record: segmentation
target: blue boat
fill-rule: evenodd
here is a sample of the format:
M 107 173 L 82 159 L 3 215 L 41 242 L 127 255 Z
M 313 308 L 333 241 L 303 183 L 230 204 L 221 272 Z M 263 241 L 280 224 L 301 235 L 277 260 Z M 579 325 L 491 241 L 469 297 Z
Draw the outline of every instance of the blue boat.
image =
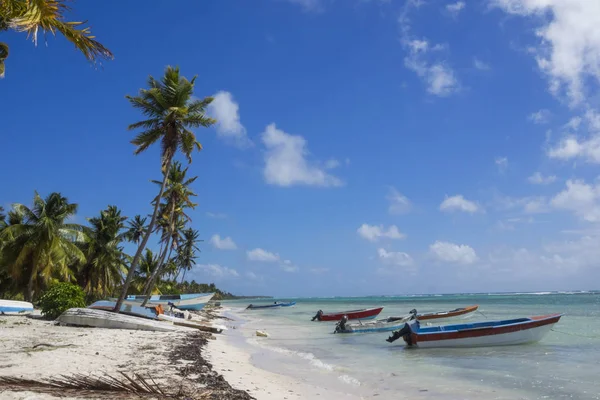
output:
M 285 307 L 289 307 L 293 306 L 297 303 L 295 302 L 290 302 L 284 303 L 274 302 L 273 304 L 261 305 L 255 305 L 251 304 L 245 309 L 255 309 L 253 310 L 260 309 L 267 309 Z
M 121 308 L 119 313 L 122 314 L 139 317 L 151 319 L 158 319 L 158 313 L 154 307 L 143 307 L 135 305 L 127 304 L 123 304 Z M 115 301 L 102 300 L 94 303 L 87 307 L 88 308 L 108 311 L 112 311 L 116 305 Z
M 0 300 L 0 315 L 27 315 L 33 313 L 33 304 L 29 302 L 8 300 Z
M 155 305 L 159 304 L 166 308 L 172 304 L 175 307 L 182 310 L 192 310 L 197 311 L 201 310 L 214 295 L 216 293 L 197 293 L 193 294 L 167 295 L 151 295 L 147 304 L 151 304 Z M 140 305 L 147 296 L 139 295 L 128 295 L 123 303 L 133 305 Z

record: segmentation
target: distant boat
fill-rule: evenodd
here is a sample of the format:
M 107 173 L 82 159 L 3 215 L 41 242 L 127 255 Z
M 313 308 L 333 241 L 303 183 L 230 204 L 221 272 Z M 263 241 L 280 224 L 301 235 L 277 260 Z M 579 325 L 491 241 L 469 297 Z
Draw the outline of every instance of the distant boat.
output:
M 56 319 L 62 325 L 69 325 L 90 327 L 114 329 L 122 329 L 169 332 L 186 330 L 190 332 L 190 328 L 180 327 L 160 321 L 156 321 L 148 319 L 101 310 L 86 308 L 73 308 L 66 311 Z
M 347 316 L 349 320 L 356 319 L 364 320 L 365 319 L 372 319 L 376 317 L 383 309 L 383 307 L 377 307 L 379 308 L 362 309 L 342 312 L 332 313 L 325 313 L 321 310 L 318 311 L 316 315 L 312 319 L 312 321 L 318 320 L 319 321 L 338 321 L 345 316 Z
M 29 302 L 8 300 L 0 300 L 0 315 L 27 315 L 33 313 L 33 304 Z
M 216 293 L 198 293 L 194 294 L 168 295 L 151 295 L 147 304 L 159 304 L 166 306 L 171 304 L 175 307 L 182 310 L 192 310 L 197 311 L 201 310 L 214 295 Z M 147 296 L 139 295 L 128 295 L 123 303 L 127 304 L 140 305 Z
M 122 314 L 134 316 L 151 319 L 157 319 L 158 311 L 153 307 L 142 307 L 138 305 L 123 304 L 120 310 L 120 314 Z M 94 303 L 86 308 L 108 311 L 112 311 L 116 306 L 116 302 L 112 301 L 102 300 Z
M 256 305 L 250 304 L 246 309 L 256 310 L 257 309 L 268 309 L 272 308 L 289 307 L 293 306 L 297 303 L 295 302 L 283 302 L 285 303 L 277 302 L 272 303 L 274 304 L 260 305 Z
M 402 328 L 405 323 L 415 318 L 420 321 L 437 321 L 463 316 L 468 316 L 479 308 L 477 305 L 463 308 L 458 308 L 453 310 L 442 312 L 418 314 L 416 309 L 411 310 L 408 315 L 397 317 L 391 317 L 363 323 L 347 323 L 348 318 L 343 317 L 336 326 L 334 333 L 366 333 L 391 331 Z
M 560 319 L 563 314 L 552 314 L 548 315 L 497 321 L 490 321 L 466 324 L 449 325 L 428 327 L 421 327 L 419 321 L 412 321 L 408 323 L 401 329 L 395 332 L 386 340 L 390 343 L 402 337 L 407 345 L 422 348 L 445 347 L 471 347 L 494 346 L 524 344 L 540 341 Z

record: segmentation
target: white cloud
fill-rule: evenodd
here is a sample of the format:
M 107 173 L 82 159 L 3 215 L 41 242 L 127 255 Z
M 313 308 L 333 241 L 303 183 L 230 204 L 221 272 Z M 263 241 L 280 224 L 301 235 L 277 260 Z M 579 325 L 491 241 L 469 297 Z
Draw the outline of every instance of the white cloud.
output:
M 210 243 L 216 248 L 222 250 L 233 250 L 237 249 L 237 246 L 230 236 L 229 237 L 221 238 L 219 234 L 215 234 L 210 238 Z
M 482 211 L 481 207 L 477 203 L 470 201 L 466 199 L 461 195 L 454 195 L 456 196 L 447 197 L 441 204 L 439 208 L 442 211 L 446 212 L 459 211 L 471 213 Z
M 483 71 L 487 71 L 491 70 L 491 66 L 483 61 L 477 58 L 474 58 L 473 63 L 474 67 L 479 70 Z
M 429 247 L 431 253 L 437 260 L 450 263 L 464 264 L 465 265 L 472 264 L 478 260 L 478 258 L 473 248 L 467 245 L 459 245 L 448 242 L 437 241 Z
M 500 173 L 504 173 L 508 167 L 508 158 L 506 157 L 496 157 L 495 159 L 495 163 Z
M 382 263 L 396 266 L 405 267 L 410 267 L 414 265 L 414 261 L 412 257 L 408 254 L 403 252 L 397 252 L 387 251 L 383 248 L 378 248 L 378 257 Z
M 580 158 L 591 163 L 600 164 L 600 114 L 594 110 L 590 109 L 585 112 L 584 117 L 574 117 L 565 125 L 565 129 L 577 131 L 582 123 L 585 123 L 587 130 L 587 135 L 579 137 L 572 133 L 569 133 L 556 144 L 547 150 L 548 157 L 563 160 L 568 160 L 576 158 Z
M 549 205 L 547 199 L 542 196 L 531 196 L 518 198 L 506 196 L 502 197 L 497 197 L 495 200 L 495 205 L 498 210 L 503 211 L 519 208 L 526 214 L 531 214 L 544 213 L 549 211 Z
M 309 271 L 314 274 L 318 274 L 316 275 L 323 274 L 329 272 L 329 268 L 311 268 Z
M 223 213 L 220 213 L 206 212 L 206 216 L 210 217 L 211 218 L 219 219 L 223 219 L 227 218 L 227 215 Z
M 582 180 L 568 180 L 566 183 L 566 189 L 562 191 L 552 198 L 550 204 L 556 208 L 572 211 L 577 216 L 585 221 L 594 222 L 600 222 L 600 183 L 593 185 L 587 184 Z
M 292 272 L 296 272 L 300 269 L 289 260 L 284 260 L 281 267 L 285 272 L 294 273 Z
M 225 279 L 234 278 L 239 278 L 239 273 L 234 269 L 229 268 L 218 264 L 200 264 L 196 266 L 199 269 L 215 278 Z
M 392 214 L 403 214 L 408 212 L 411 208 L 411 203 L 409 199 L 393 187 L 390 187 L 388 194 L 386 197 L 389 203 L 388 213 Z
M 239 106 L 234 100 L 232 94 L 226 91 L 220 91 L 214 95 L 214 99 L 208 107 L 208 113 L 217 120 L 216 128 L 218 136 L 240 147 L 246 147 L 252 144 L 248 138 L 245 127 L 240 123 Z
M 392 225 L 387 229 L 382 225 L 377 226 L 373 225 L 363 224 L 357 229 L 357 233 L 363 238 L 370 241 L 374 242 L 382 238 L 397 239 L 403 239 L 407 236 L 405 234 L 401 233 L 396 225 Z
M 321 0 L 286 0 L 292 4 L 296 4 L 302 7 L 303 10 L 307 12 L 317 12 L 322 10 L 322 4 Z
M 252 261 L 269 262 L 276 262 L 280 260 L 279 254 L 273 253 L 265 250 L 261 248 L 257 248 L 247 252 L 247 258 Z
M 596 0 L 492 0 L 493 4 L 501 8 L 507 13 L 524 16 L 534 16 L 541 26 L 535 31 L 538 39 L 538 44 L 535 54 L 538 66 L 549 78 L 551 92 L 558 95 L 564 92 L 574 105 L 581 102 L 585 99 L 585 91 L 587 80 L 600 82 L 600 24 L 598 18 L 600 14 L 600 2 Z
M 555 182 L 557 178 L 555 175 L 543 176 L 540 172 L 536 172 L 528 178 L 528 181 L 533 184 L 542 185 L 546 185 Z
M 443 97 L 448 96 L 460 90 L 460 84 L 453 70 L 443 58 L 441 58 L 439 50 L 443 50 L 447 47 L 439 44 L 431 46 L 426 38 L 417 38 L 411 34 L 410 20 L 408 16 L 411 8 L 418 8 L 423 2 L 413 0 L 406 2 L 403 10 L 398 20 L 400 25 L 401 35 L 401 42 L 404 48 L 408 53 L 404 60 L 405 67 L 413 71 L 426 83 L 428 92 L 436 96 Z
M 336 159 L 331 159 L 326 161 L 324 166 L 326 170 L 327 169 L 334 169 L 340 166 L 342 164 Z
M 550 121 L 551 115 L 552 115 L 550 111 L 546 109 L 541 109 L 529 115 L 528 120 L 534 123 L 535 124 L 546 124 Z
M 463 1 L 457 1 L 457 2 L 446 5 L 446 10 L 450 13 L 455 17 L 466 7 L 466 3 Z
M 306 158 L 309 153 L 306 147 L 306 141 L 302 136 L 292 135 L 280 130 L 274 123 L 267 126 L 265 130 L 262 134 L 262 140 L 266 148 L 264 174 L 265 181 L 270 184 L 287 187 L 295 185 L 304 185 L 328 187 L 337 186 L 342 186 L 343 182 L 338 178 L 328 173 L 316 163 L 312 163 Z

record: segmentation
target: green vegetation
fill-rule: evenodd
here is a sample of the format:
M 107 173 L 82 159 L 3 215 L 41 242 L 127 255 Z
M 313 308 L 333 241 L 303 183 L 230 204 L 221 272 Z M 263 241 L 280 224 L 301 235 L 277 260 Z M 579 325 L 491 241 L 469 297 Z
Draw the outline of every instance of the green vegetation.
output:
M 85 22 L 65 21 L 65 13 L 71 10 L 66 0 L 0 0 L 0 32 L 10 30 L 27 33 L 27 38 L 31 38 L 37 46 L 37 36 L 39 32 L 44 33 L 49 32 L 55 35 L 58 31 L 77 48 L 89 61 L 94 62 L 100 59 L 113 59 L 113 54 L 92 35 L 89 27 L 81 27 Z M 5 61 L 9 55 L 9 45 L 0 41 L 0 78 L 4 76 L 5 68 Z
M 52 285 L 49 288 L 40 298 L 39 303 L 42 313 L 47 319 L 55 319 L 65 311 L 71 308 L 84 307 L 86 306 L 85 295 L 82 289 L 78 285 L 66 282 L 60 282 Z

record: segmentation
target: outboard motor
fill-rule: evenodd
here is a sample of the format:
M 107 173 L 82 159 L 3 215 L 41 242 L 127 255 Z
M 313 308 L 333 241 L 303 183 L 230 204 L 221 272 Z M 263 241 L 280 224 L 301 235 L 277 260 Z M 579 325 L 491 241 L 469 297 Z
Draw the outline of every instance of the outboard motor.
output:
M 417 311 L 416 309 L 412 309 L 409 313 L 410 315 L 410 319 L 408 320 L 415 320 L 417 317 Z
M 408 323 L 405 323 L 404 327 L 397 331 L 393 332 L 393 335 L 387 338 L 386 341 L 390 343 L 391 343 L 400 338 L 403 337 L 406 342 L 409 346 L 412 345 L 411 335 L 411 331 L 410 327 Z
M 321 310 L 319 310 L 315 316 L 311 319 L 311 321 L 315 321 L 316 320 L 321 321 L 321 316 L 323 315 L 323 311 Z
M 343 332 L 346 330 L 346 324 L 348 321 L 348 316 L 346 315 L 344 315 L 340 321 L 336 324 L 336 327 L 334 333 Z

